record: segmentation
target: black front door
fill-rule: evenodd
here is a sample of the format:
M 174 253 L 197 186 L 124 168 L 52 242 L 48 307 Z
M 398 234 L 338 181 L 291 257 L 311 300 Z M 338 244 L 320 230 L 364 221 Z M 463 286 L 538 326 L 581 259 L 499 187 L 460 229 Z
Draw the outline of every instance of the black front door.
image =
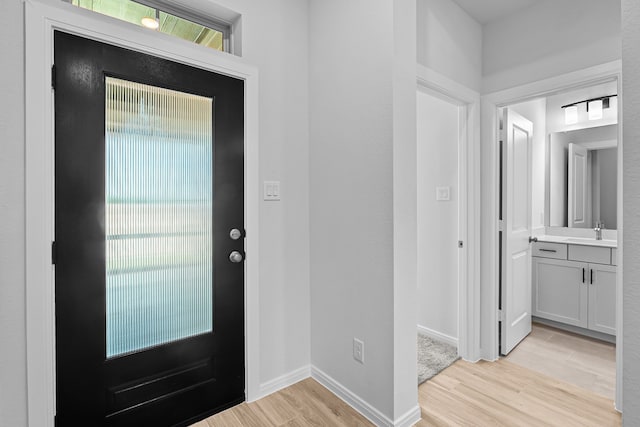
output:
M 243 214 L 244 81 L 60 32 L 55 33 L 55 177 L 56 417 L 57 426 L 144 425 L 185 425 L 244 400 L 244 315 Z

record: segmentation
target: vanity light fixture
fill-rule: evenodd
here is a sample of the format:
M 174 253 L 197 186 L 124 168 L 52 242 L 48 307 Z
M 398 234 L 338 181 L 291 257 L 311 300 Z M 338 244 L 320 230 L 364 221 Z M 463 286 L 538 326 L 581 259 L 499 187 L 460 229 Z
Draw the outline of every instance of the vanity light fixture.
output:
M 572 124 L 576 124 L 578 121 L 578 109 L 577 105 L 572 105 L 565 108 L 565 124 L 569 125 Z
M 603 110 L 610 108 L 610 98 L 618 96 L 616 94 L 594 98 L 576 102 L 562 106 L 561 108 L 565 110 L 565 125 L 577 124 L 578 120 L 578 105 L 584 103 L 586 104 L 586 112 L 587 110 L 589 120 L 598 120 L 603 118 Z
M 599 100 L 595 100 L 591 101 L 587 104 L 588 118 L 590 120 L 600 120 L 603 116 L 603 102 L 600 98 Z

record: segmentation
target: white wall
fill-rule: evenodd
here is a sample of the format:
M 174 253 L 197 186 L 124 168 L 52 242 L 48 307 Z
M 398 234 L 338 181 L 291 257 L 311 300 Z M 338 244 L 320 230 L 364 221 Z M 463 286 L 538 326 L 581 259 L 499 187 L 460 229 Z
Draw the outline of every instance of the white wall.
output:
M 309 317 L 308 132 L 308 3 L 295 0 L 275 0 L 268 3 L 250 0 L 221 0 L 220 4 L 243 14 L 243 58 L 260 68 L 260 177 L 264 180 L 282 180 L 282 202 L 261 202 L 260 235 L 261 254 L 260 267 L 260 297 L 261 357 L 260 376 L 263 383 L 308 365 L 310 358 Z M 3 151 L 0 160 L 0 340 L 0 425 L 26 426 L 24 231 L 24 149 L 23 12 L 23 2 L 18 0 L 3 1 L 3 13 L 7 20 L 1 31 L 0 53 L 3 58 L 12 58 L 3 69 L 0 85 L 3 95 L 0 104 L 0 136 Z
M 434 70 L 467 87 L 479 92 L 481 88 L 482 62 L 482 27 L 452 0 L 417 0 L 417 58 L 419 63 Z
M 392 113 L 393 2 L 389 0 L 379 2 L 327 0 L 310 2 L 310 196 L 311 264 L 311 363 L 333 378 L 366 402 L 388 416 L 393 417 L 393 133 Z M 365 342 L 365 363 L 361 364 L 352 359 L 352 340 L 355 336 Z M 376 33 L 375 43 L 370 37 Z
M 532 171 L 532 223 L 533 229 L 544 227 L 545 189 L 545 177 L 547 125 L 546 119 L 547 111 L 547 100 L 544 98 L 537 99 L 513 105 L 508 107 L 529 120 L 533 123 Z
M 3 1 L 2 7 L 6 22 L 0 28 L 0 56 L 5 58 L 0 80 L 0 91 L 2 95 L 0 103 L 0 141 L 2 141 L 2 152 L 0 156 L 0 341 L 2 349 L 0 351 L 0 425 L 13 426 L 25 426 L 27 421 L 26 406 L 26 348 L 25 325 L 25 262 L 24 157 L 24 71 L 23 2 L 19 0 Z
M 417 105 L 417 133 L 418 219 L 417 223 L 418 249 L 417 273 L 418 291 L 417 301 L 418 309 L 418 325 L 440 334 L 446 335 L 454 339 L 458 339 L 458 206 L 459 195 L 458 178 L 458 141 L 459 137 L 458 106 L 418 90 Z M 436 187 L 450 186 L 450 201 L 436 201 Z
M 416 386 L 417 370 L 416 310 L 417 238 L 415 231 L 417 224 L 417 211 L 416 116 L 416 17 L 416 0 L 393 1 L 393 124 L 393 230 L 394 260 L 393 299 L 394 321 L 393 358 L 393 397 L 394 411 L 392 420 L 394 425 L 409 425 L 417 422 L 421 416 Z
M 308 2 L 296 0 L 281 0 L 265 2 L 250 0 L 225 0 L 218 3 L 242 14 L 243 57 L 260 69 L 260 180 L 281 180 L 282 202 L 262 202 L 260 225 L 260 376 L 263 383 L 307 365 L 310 359 L 309 314 L 309 190 L 308 67 Z
M 636 0 L 622 0 L 623 10 L 623 51 L 622 55 L 623 67 L 623 140 L 623 183 L 623 206 L 624 226 L 623 237 L 623 360 L 623 423 L 627 426 L 640 425 L 640 351 L 640 289 L 640 225 L 640 200 L 638 196 L 640 189 L 640 121 L 640 3 Z
M 620 19 L 621 15 L 620 0 L 544 0 L 525 10 L 490 23 L 483 27 L 483 93 L 488 93 L 507 88 L 512 87 L 615 60 L 620 58 Z

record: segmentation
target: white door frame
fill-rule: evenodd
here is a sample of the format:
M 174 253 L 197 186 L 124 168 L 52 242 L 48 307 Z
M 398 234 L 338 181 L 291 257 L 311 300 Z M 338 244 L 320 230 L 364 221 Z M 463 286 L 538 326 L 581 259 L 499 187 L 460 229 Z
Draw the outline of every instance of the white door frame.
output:
M 245 393 L 248 401 L 256 400 L 260 392 L 258 273 L 258 238 L 260 186 L 258 174 L 258 69 L 239 58 L 85 10 L 63 2 L 43 2 L 32 0 L 24 2 L 25 8 L 26 145 L 25 149 L 26 163 L 26 314 L 28 419 L 31 426 L 53 426 L 55 410 L 55 372 L 54 269 L 51 263 L 51 243 L 54 239 L 54 108 L 51 84 L 51 67 L 53 63 L 53 31 L 58 29 L 87 38 L 149 54 L 245 80 L 245 227 L 247 231 L 245 250 L 250 254 L 245 263 Z
M 417 79 L 418 89 L 437 95 L 459 106 L 458 170 L 459 188 L 458 225 L 459 237 L 464 243 L 458 259 L 458 353 L 465 360 L 474 362 L 480 360 L 480 227 L 480 94 L 425 66 L 417 65 Z
M 482 96 L 482 230 L 481 240 L 482 266 L 481 286 L 482 304 L 481 335 L 481 357 L 486 360 L 498 360 L 498 256 L 498 219 L 499 187 L 498 173 L 499 159 L 498 108 L 544 96 L 548 96 L 564 91 L 593 85 L 617 79 L 619 100 L 622 95 L 621 60 L 607 63 L 528 84 L 488 94 Z M 617 332 L 616 359 L 616 409 L 622 411 L 622 280 L 621 254 L 619 257 L 617 275 L 616 324 Z M 622 251 L 623 226 L 622 209 L 622 161 L 623 157 L 622 122 L 622 103 L 619 101 L 618 114 L 618 232 L 618 252 Z

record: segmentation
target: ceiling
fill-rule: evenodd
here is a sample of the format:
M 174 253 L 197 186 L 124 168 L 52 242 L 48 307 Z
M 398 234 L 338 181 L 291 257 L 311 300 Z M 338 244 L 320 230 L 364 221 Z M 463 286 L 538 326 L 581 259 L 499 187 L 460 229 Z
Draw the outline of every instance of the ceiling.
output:
M 483 25 L 526 8 L 544 0 L 454 0 L 456 3 L 478 22 Z

